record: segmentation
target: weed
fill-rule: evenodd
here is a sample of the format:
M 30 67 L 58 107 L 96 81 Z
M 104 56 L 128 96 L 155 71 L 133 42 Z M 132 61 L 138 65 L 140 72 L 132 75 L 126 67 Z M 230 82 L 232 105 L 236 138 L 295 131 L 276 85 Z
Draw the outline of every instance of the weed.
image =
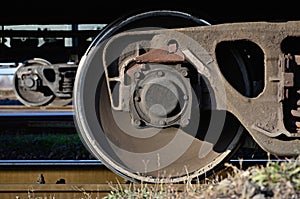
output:
M 154 199 L 171 198 L 169 199 L 194 198 L 200 199 L 213 198 L 248 199 L 252 198 L 277 199 L 296 199 L 300 198 L 300 158 L 288 159 L 285 161 L 269 161 L 266 166 L 253 166 L 243 170 L 231 164 L 225 164 L 226 167 L 231 168 L 232 173 L 228 173 L 228 177 L 222 180 L 217 175 L 215 180 L 207 180 L 201 181 L 197 180 L 195 184 L 190 181 L 185 182 L 185 186 L 179 190 L 175 184 L 153 184 L 155 185 L 144 183 L 140 184 L 132 183 L 128 186 L 124 187 L 120 184 L 115 187 L 111 186 L 111 192 L 103 199 Z

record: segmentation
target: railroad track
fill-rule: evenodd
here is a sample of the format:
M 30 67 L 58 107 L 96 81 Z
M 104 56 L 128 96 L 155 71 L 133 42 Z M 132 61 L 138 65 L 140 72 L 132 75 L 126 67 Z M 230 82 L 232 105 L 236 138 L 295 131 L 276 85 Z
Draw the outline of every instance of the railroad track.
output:
M 92 199 L 101 198 L 108 195 L 114 188 L 121 186 L 124 188 L 128 188 L 130 186 L 130 182 L 110 170 L 98 160 L 0 160 L 0 199 L 10 199 L 14 198 L 19 199 L 30 198 L 53 199 L 64 199 L 68 198 L 73 199 L 89 198 Z M 286 160 L 270 159 L 246 159 L 242 161 L 248 165 L 248 166 L 260 164 L 265 164 L 269 161 L 284 161 Z M 173 184 L 174 189 L 181 191 L 186 188 L 184 183 L 180 183 L 176 184 Z M 239 164 L 241 160 L 237 159 L 232 159 L 228 161 L 234 165 Z M 221 175 L 225 175 L 229 171 L 225 169 L 219 172 Z M 137 188 L 143 184 L 135 184 Z M 150 183 L 146 186 L 152 186 Z M 41 181 L 43 177 L 44 182 Z
M 123 184 L 125 183 L 124 179 L 111 171 L 98 161 L 86 160 L 77 161 L 75 160 L 65 160 L 61 161 L 51 160 L 46 161 L 40 160 L 33 161 L 29 160 L 24 161 L 20 160 L 0 160 L 0 198 L 5 199 L 20 198 L 18 199 L 31 198 L 42 198 L 53 199 L 68 198 L 77 199 L 84 198 L 86 194 L 91 194 L 96 197 L 101 198 L 105 195 L 107 195 L 111 189 L 109 185 L 110 183 L 114 184 L 119 182 Z M 44 182 L 40 179 L 43 178 Z
M 5 127 L 9 128 L 18 126 L 24 128 L 38 128 L 51 127 L 66 128 L 64 127 L 71 128 L 75 128 L 73 118 L 74 114 L 73 113 L 73 106 L 69 105 L 70 106 L 46 107 L 28 107 L 20 105 L 2 105 L 0 108 L 0 123 L 1 127 Z
M 64 106 L 39 106 L 33 107 L 35 106 L 29 107 L 21 105 L 0 105 L 0 112 L 1 114 L 8 113 L 29 113 L 27 114 L 34 113 L 47 113 L 66 112 L 73 113 L 73 107 L 72 105 Z
M 111 189 L 108 182 L 115 183 L 124 183 L 124 179 L 107 168 L 101 162 L 94 160 L 0 160 L 0 199 L 6 199 L 17 198 L 21 199 L 26 198 L 75 198 L 83 198 L 88 194 L 92 194 L 96 197 L 100 198 L 108 194 Z M 35 132 L 35 128 L 38 132 L 42 129 L 55 129 L 65 132 L 65 128 L 74 129 L 73 116 L 73 106 L 56 107 L 52 106 L 44 107 L 28 107 L 20 105 L 2 105 L 0 108 L 0 124 L 1 128 L 6 130 L 11 129 L 20 129 L 25 128 L 29 132 Z M 41 184 L 38 181 L 42 174 L 46 184 Z
M 118 186 L 119 183 L 122 187 L 130 186 L 128 181 L 109 169 L 98 160 L 7 160 L 0 160 L 0 198 L 4 199 L 19 198 L 17 199 L 30 198 L 56 199 L 65 198 L 77 199 L 86 198 L 101 198 L 105 196 L 112 190 L 112 186 Z M 63 127 L 74 128 L 73 117 L 73 106 L 55 107 L 36 107 L 14 106 L 0 106 L 0 127 L 11 128 L 17 125 L 19 129 L 23 124 L 23 127 L 39 129 L 41 127 L 63 129 Z M 247 158 L 243 160 L 243 166 L 247 167 L 252 165 L 263 164 L 270 160 L 260 158 L 256 159 Z M 240 166 L 241 159 L 233 158 L 228 162 Z M 184 190 L 184 185 L 179 183 L 173 186 L 178 190 Z M 39 178 L 43 176 L 45 183 L 40 185 Z M 224 169 L 223 174 L 226 175 L 226 171 Z

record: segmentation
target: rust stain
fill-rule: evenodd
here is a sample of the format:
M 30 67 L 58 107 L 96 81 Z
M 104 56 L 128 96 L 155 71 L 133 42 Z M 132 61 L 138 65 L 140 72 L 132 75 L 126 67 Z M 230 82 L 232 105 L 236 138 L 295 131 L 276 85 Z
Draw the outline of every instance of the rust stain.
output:
M 176 52 L 172 51 L 171 52 L 161 49 L 154 49 L 140 56 L 136 57 L 136 62 L 141 63 L 165 63 L 184 62 L 185 60 L 185 58 L 182 52 L 178 50 Z

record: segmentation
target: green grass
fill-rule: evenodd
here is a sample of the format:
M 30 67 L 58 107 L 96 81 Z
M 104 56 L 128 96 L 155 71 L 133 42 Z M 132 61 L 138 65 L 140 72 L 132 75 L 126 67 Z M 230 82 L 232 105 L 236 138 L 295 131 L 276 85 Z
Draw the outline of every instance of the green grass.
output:
M 4 134 L 0 136 L 0 141 L 1 145 L 0 150 L 0 159 L 25 159 L 32 160 L 36 159 L 40 160 L 47 159 L 53 159 L 57 160 L 62 159 L 69 159 L 73 160 L 82 159 L 91 159 L 93 158 L 90 153 L 86 150 L 79 137 L 77 133 L 71 134 L 67 133 L 47 134 L 29 134 L 16 134 L 13 136 L 8 134 Z

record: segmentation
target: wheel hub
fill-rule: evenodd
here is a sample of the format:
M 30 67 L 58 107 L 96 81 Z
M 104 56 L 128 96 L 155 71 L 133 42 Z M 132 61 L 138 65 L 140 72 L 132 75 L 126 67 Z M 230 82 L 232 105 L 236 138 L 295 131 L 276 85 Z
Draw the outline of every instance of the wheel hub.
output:
M 156 127 L 165 127 L 173 125 L 179 125 L 184 126 L 188 124 L 190 117 L 191 92 L 189 81 L 186 70 L 179 65 L 148 64 L 147 67 L 140 67 L 134 74 L 132 82 L 132 88 L 134 88 L 131 102 L 130 111 L 133 120 L 133 124 L 137 127 L 153 126 Z M 180 68 L 186 72 L 183 73 L 177 70 Z

